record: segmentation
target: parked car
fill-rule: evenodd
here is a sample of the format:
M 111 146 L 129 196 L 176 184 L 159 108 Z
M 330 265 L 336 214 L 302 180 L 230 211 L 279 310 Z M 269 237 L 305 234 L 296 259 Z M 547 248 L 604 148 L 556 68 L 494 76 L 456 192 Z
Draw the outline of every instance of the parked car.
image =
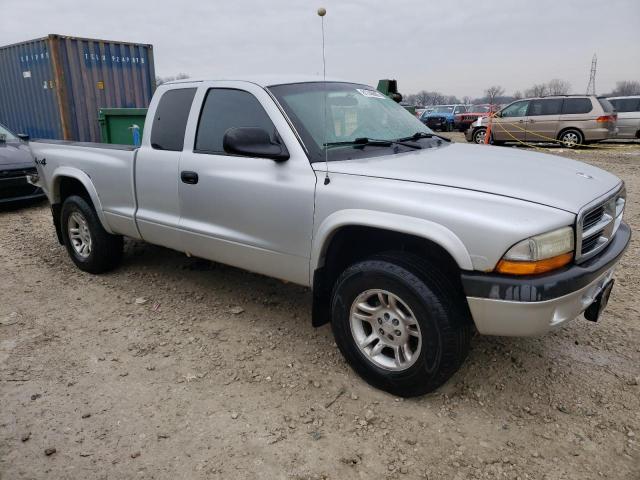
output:
M 96 274 L 116 267 L 122 257 L 123 235 L 313 288 L 312 323 L 317 326 L 330 322 L 338 347 L 350 365 L 370 384 L 399 396 L 413 396 L 434 390 L 456 372 L 467 356 L 474 327 L 482 334 L 516 336 L 538 335 L 560 327 L 584 312 L 588 319 L 596 321 L 610 296 L 614 269 L 630 239 L 630 229 L 623 220 L 626 191 L 621 179 L 596 167 L 565 158 L 519 150 L 488 148 L 444 141 L 391 99 L 367 85 L 287 77 L 265 81 L 182 81 L 163 84 L 154 93 L 140 147 L 38 140 L 29 144 L 38 169 L 37 180 L 49 198 L 58 238 L 78 268 Z
M 433 130 L 452 131 L 453 129 L 455 115 L 466 112 L 468 107 L 467 105 L 438 105 L 433 107 L 431 111 L 423 113 L 420 119 L 423 123 Z
M 613 106 L 617 112 L 617 123 L 618 133 L 616 138 L 640 138 L 640 96 L 628 96 L 624 97 L 611 97 L 607 99 Z
M 515 101 L 497 112 L 492 118 L 491 141 L 497 145 L 511 141 L 522 141 L 527 143 L 542 142 L 558 142 L 569 148 L 573 148 L 614 137 L 617 133 L 616 122 L 617 116 L 613 107 L 606 98 L 582 95 L 539 97 Z M 484 143 L 489 118 L 485 118 L 472 124 L 465 134 L 469 142 Z
M 23 135 L 17 135 L 12 132 L 4 125 L 0 124 L 0 204 L 24 201 L 44 197 L 44 193 L 41 189 L 30 184 L 27 180 L 28 175 L 36 174 L 36 170 L 34 162 L 27 145 L 21 138 L 28 139 L 28 137 Z
M 456 114 L 454 118 L 454 128 L 461 132 L 466 131 L 479 117 L 482 118 L 486 117 L 494 113 L 500 109 L 500 105 L 482 104 L 469 106 L 466 112 L 462 113 Z

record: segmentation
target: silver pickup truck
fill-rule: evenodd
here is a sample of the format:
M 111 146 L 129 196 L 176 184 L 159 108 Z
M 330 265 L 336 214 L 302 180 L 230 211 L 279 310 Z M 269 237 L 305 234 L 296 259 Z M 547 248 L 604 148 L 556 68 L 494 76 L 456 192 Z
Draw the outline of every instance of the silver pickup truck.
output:
M 57 236 L 79 269 L 97 274 L 116 267 L 123 253 L 123 235 L 313 288 L 312 323 L 318 326 L 330 321 L 337 344 L 350 365 L 370 384 L 400 396 L 413 396 L 432 391 L 453 375 L 467 356 L 473 331 L 488 335 L 524 336 L 543 334 L 583 314 L 595 322 L 610 297 L 614 268 L 630 240 L 630 229 L 622 220 L 626 194 L 623 182 L 612 174 L 580 162 L 517 149 L 451 143 L 438 136 L 394 102 L 367 85 L 304 78 L 284 78 L 265 81 L 183 81 L 159 86 L 151 103 L 140 149 L 124 146 L 40 140 L 29 142 L 39 174 L 31 180 L 43 188 L 50 200 Z

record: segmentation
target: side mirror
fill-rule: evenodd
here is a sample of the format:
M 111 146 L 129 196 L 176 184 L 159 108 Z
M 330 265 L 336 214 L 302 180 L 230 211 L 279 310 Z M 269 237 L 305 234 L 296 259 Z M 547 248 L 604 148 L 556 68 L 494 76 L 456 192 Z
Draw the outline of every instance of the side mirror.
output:
M 16 135 L 18 138 L 24 141 L 28 141 L 30 138 L 31 137 L 27 134 L 23 134 L 21 133 Z
M 289 158 L 289 154 L 285 146 L 279 143 L 272 142 L 268 132 L 261 128 L 257 127 L 235 127 L 227 130 L 224 135 L 223 140 L 223 147 L 225 152 L 233 154 L 252 157 L 267 158 L 280 162 L 285 161 Z

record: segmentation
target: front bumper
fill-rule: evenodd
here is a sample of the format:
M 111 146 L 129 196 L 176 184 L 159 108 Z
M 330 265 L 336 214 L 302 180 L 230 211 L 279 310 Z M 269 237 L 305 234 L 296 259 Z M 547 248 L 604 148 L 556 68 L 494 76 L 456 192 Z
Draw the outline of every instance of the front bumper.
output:
M 479 333 L 488 335 L 511 336 L 532 336 L 542 334 L 559 327 L 583 313 L 612 278 L 616 264 L 627 247 L 631 236 L 630 228 L 623 222 L 609 245 L 597 256 L 581 264 L 576 264 L 548 274 L 536 276 L 517 277 L 490 273 L 468 272 L 462 274 L 462 282 L 473 319 Z
M 455 130 L 466 131 L 470 127 L 473 122 L 473 120 L 454 120 L 453 125 Z
M 469 127 L 465 132 L 465 137 L 468 142 L 472 142 L 473 138 L 473 134 L 474 130 L 472 127 L 473 125 L 473 121 L 472 123 Z
M 16 202 L 39 198 L 43 198 L 45 195 L 41 189 L 29 183 L 28 184 L 27 176 L 15 176 L 17 177 L 0 178 L 0 204 Z
M 446 128 L 447 124 L 449 123 L 447 119 L 444 117 L 427 117 L 423 122 L 426 126 L 432 129 L 442 129 Z

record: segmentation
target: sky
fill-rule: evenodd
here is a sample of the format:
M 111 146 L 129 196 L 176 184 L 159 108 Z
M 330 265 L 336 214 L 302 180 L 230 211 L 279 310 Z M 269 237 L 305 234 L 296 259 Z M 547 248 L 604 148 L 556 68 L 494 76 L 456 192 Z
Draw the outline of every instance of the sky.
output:
M 322 74 L 321 21 L 316 12 L 318 7 L 325 6 L 326 64 L 327 76 L 374 85 L 382 78 L 396 78 L 402 93 L 408 94 L 423 90 L 439 91 L 444 94 L 479 97 L 487 86 L 501 85 L 508 94 L 554 78 L 568 80 L 574 93 L 585 93 L 593 53 L 598 55 L 597 93 L 608 93 L 619 80 L 640 80 L 640 0 L 475 0 L 442 1 L 416 0 L 226 0 L 108 0 L 104 1 L 50 0 L 0 0 L 0 46 L 45 36 L 50 33 L 153 44 L 156 72 L 160 76 L 172 76 L 182 72 L 197 78 L 229 78 L 244 75 L 292 73 Z

